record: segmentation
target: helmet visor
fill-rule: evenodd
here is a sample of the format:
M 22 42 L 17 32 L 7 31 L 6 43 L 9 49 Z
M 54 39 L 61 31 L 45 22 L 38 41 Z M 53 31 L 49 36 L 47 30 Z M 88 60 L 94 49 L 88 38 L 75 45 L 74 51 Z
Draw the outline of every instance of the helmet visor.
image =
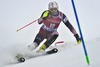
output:
M 58 9 L 56 8 L 51 8 L 50 11 L 53 15 L 57 14 Z
M 58 11 L 58 9 L 56 8 L 51 8 L 50 11 L 52 15 L 57 15 Z
M 56 8 L 51 8 L 50 10 L 51 12 L 59 10 Z

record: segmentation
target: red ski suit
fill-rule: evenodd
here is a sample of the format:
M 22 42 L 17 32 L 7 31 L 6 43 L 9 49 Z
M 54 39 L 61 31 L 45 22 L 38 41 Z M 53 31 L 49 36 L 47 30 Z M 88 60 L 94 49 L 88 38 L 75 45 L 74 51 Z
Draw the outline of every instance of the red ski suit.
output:
M 58 35 L 57 29 L 59 26 L 62 20 L 64 23 L 70 30 L 73 34 L 77 34 L 76 30 L 74 28 L 70 23 L 67 18 L 66 15 L 59 11 L 57 16 L 54 16 L 50 14 L 49 15 L 46 19 L 46 20 L 39 21 L 39 23 L 43 24 L 42 27 L 41 27 L 39 32 L 36 37 L 34 41 L 35 42 L 39 45 L 44 39 L 47 39 L 47 41 L 52 40 L 50 41 L 54 41 L 52 43 L 55 41 L 59 34 Z M 50 46 L 51 42 L 50 44 L 46 47 Z M 46 44 L 48 44 L 47 42 Z M 54 39 L 55 40 L 53 40 L 53 39 Z

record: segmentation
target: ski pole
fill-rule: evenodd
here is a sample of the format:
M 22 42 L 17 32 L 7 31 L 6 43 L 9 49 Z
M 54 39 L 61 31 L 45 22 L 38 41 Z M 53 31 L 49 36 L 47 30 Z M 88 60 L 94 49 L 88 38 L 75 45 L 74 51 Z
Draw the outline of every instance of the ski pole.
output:
M 79 30 L 82 41 L 82 43 L 85 55 L 87 63 L 88 64 L 90 64 L 89 58 L 87 53 L 84 40 L 81 29 L 80 24 L 78 18 L 78 17 L 75 6 L 74 1 L 75 0 L 71 0 L 74 12 L 77 23 Z
M 37 21 L 39 19 L 35 20 L 22 27 L 15 31 L 17 31 L 17 32 L 23 29 Z

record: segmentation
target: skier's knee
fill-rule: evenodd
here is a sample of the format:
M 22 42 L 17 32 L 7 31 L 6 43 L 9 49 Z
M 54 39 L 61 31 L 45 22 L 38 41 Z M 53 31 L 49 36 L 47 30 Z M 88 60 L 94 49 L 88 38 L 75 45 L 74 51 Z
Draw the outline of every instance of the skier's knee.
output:
M 37 36 L 35 38 L 34 42 L 35 42 L 39 45 L 43 40 L 43 39 L 41 34 L 37 34 Z
M 45 42 L 45 44 L 47 48 L 57 39 L 58 35 L 54 35 L 50 38 L 46 40 L 48 41 Z

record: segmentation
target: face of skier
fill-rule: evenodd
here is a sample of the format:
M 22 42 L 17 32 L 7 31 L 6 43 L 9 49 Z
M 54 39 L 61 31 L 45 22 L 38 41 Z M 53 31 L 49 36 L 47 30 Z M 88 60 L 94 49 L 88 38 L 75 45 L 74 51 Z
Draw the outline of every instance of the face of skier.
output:
M 51 8 L 50 11 L 52 15 L 57 15 L 58 13 L 58 9 L 56 8 Z

